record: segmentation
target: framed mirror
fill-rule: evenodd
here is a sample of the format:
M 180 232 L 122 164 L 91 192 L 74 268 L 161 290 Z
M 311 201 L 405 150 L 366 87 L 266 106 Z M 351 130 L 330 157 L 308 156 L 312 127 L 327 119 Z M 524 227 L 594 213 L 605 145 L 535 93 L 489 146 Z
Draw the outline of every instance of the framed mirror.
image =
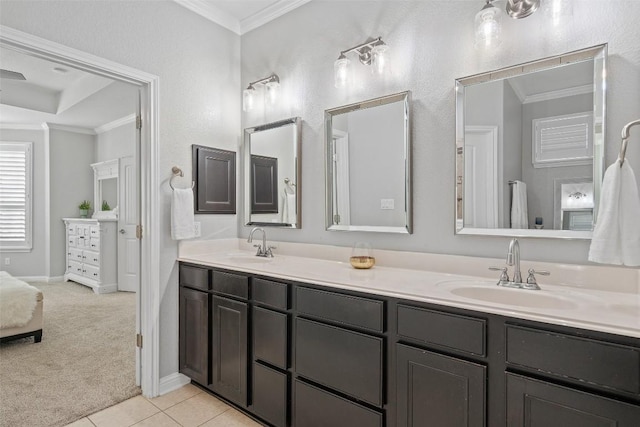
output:
M 288 228 L 301 228 L 301 192 L 300 188 L 301 142 L 301 118 L 295 117 L 289 119 L 245 129 L 244 136 L 244 208 L 246 225 L 255 226 L 274 226 Z
M 410 108 L 410 91 L 331 109 L 325 111 L 325 163 L 326 185 L 326 229 L 332 231 L 358 231 L 404 233 L 410 234 L 412 230 Z
M 118 183 L 119 169 L 119 159 L 115 159 L 91 164 L 94 174 L 94 209 L 93 218 L 108 219 L 117 219 L 118 215 L 119 187 Z
M 546 237 L 590 239 L 597 214 L 597 203 L 603 175 L 607 44 L 456 80 L 456 174 L 455 229 L 457 234 Z

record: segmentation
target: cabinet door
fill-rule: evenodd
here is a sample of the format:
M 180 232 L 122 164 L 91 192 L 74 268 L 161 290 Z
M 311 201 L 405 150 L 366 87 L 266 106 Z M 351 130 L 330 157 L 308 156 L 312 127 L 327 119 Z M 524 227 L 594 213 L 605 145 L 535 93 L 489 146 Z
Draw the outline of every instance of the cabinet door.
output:
M 508 373 L 507 378 L 507 427 L 514 427 L 524 426 L 533 427 L 564 427 L 569 426 L 592 427 L 637 427 L 640 423 L 640 406 L 620 402 L 588 393 Z
M 211 328 L 212 332 L 211 353 L 211 383 L 209 387 L 231 401 L 243 406 L 247 406 L 247 304 L 218 296 L 212 296 L 212 309 Z
M 425 426 L 478 427 L 485 426 L 485 388 L 486 368 L 481 365 L 399 344 L 397 344 L 397 425 L 409 427 Z
M 179 291 L 179 360 L 180 372 L 203 385 L 208 384 L 208 362 L 209 358 L 208 345 L 209 310 L 208 294 L 180 286 Z

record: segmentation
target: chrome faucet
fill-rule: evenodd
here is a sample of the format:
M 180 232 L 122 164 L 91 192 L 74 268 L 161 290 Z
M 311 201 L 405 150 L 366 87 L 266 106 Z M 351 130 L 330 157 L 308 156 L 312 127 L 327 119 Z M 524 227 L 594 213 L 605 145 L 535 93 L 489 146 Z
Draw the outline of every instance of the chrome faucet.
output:
M 258 244 L 253 246 L 257 248 L 256 256 L 263 257 L 273 257 L 272 249 L 277 248 L 273 246 L 267 246 L 266 237 L 266 233 L 264 229 L 260 227 L 254 227 L 251 231 L 248 238 L 247 242 L 252 244 L 253 238 L 253 234 L 257 231 L 262 231 L 262 245 Z
M 518 240 L 514 237 L 510 242 L 506 259 L 506 264 L 509 266 L 514 266 L 513 279 L 513 283 L 518 284 L 522 284 L 522 278 L 520 264 L 520 248 Z
M 533 290 L 540 290 L 535 277 L 535 274 L 546 275 L 546 276 L 550 275 L 550 272 L 531 269 L 528 270 L 528 276 L 526 282 L 522 282 L 522 277 L 520 263 L 520 247 L 517 239 L 513 238 L 510 242 L 506 259 L 506 265 L 514 267 L 513 275 L 513 279 L 509 280 L 507 269 L 507 267 L 489 267 L 490 270 L 501 271 L 501 274 L 497 285 L 500 286 Z

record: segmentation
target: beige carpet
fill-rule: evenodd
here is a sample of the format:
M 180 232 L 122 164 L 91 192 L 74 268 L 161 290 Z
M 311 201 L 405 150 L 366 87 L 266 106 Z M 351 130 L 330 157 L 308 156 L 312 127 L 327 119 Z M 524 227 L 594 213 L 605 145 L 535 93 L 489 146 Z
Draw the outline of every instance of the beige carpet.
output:
M 16 340 L 0 344 L 0 426 L 13 427 L 62 426 L 138 394 L 140 390 L 135 384 L 135 294 L 122 292 L 97 295 L 89 288 L 72 282 L 47 283 L 31 283 L 44 293 L 44 324 L 42 342 L 34 345 L 33 338 Z

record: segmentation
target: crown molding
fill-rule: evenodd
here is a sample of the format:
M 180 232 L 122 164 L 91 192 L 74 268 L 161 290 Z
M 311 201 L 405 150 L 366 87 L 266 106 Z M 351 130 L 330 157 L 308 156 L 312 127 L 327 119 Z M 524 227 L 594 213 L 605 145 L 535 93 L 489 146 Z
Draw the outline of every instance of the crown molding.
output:
M 96 135 L 96 133 L 93 129 L 76 126 L 68 125 L 64 125 L 52 123 L 47 123 L 50 130 L 55 130 L 64 131 L 82 134 L 92 135 Z
M 100 134 L 114 129 L 127 124 L 135 122 L 136 114 L 131 114 L 126 116 L 95 128 L 93 130 L 96 134 Z
M 0 129 L 3 130 L 41 130 L 46 129 L 44 124 L 40 123 L 36 124 L 18 124 L 4 123 L 0 123 Z
M 230 14 L 220 9 L 209 2 L 202 0 L 173 0 L 178 4 L 215 23 L 241 36 L 241 29 L 239 20 Z
M 537 102 L 544 101 L 566 97 L 584 94 L 593 93 L 593 85 L 587 84 L 589 85 L 578 86 L 559 90 L 535 94 L 526 96 L 523 101 L 523 104 L 527 104 Z
M 311 1 L 312 0 L 280 0 L 275 3 L 248 17 L 240 21 L 240 26 L 241 34 L 244 34 L 269 22 Z
M 178 4 L 231 31 L 239 35 L 244 34 L 269 22 L 307 3 L 312 0 L 280 0 L 250 16 L 240 21 L 234 16 L 222 10 L 207 0 L 173 0 Z

